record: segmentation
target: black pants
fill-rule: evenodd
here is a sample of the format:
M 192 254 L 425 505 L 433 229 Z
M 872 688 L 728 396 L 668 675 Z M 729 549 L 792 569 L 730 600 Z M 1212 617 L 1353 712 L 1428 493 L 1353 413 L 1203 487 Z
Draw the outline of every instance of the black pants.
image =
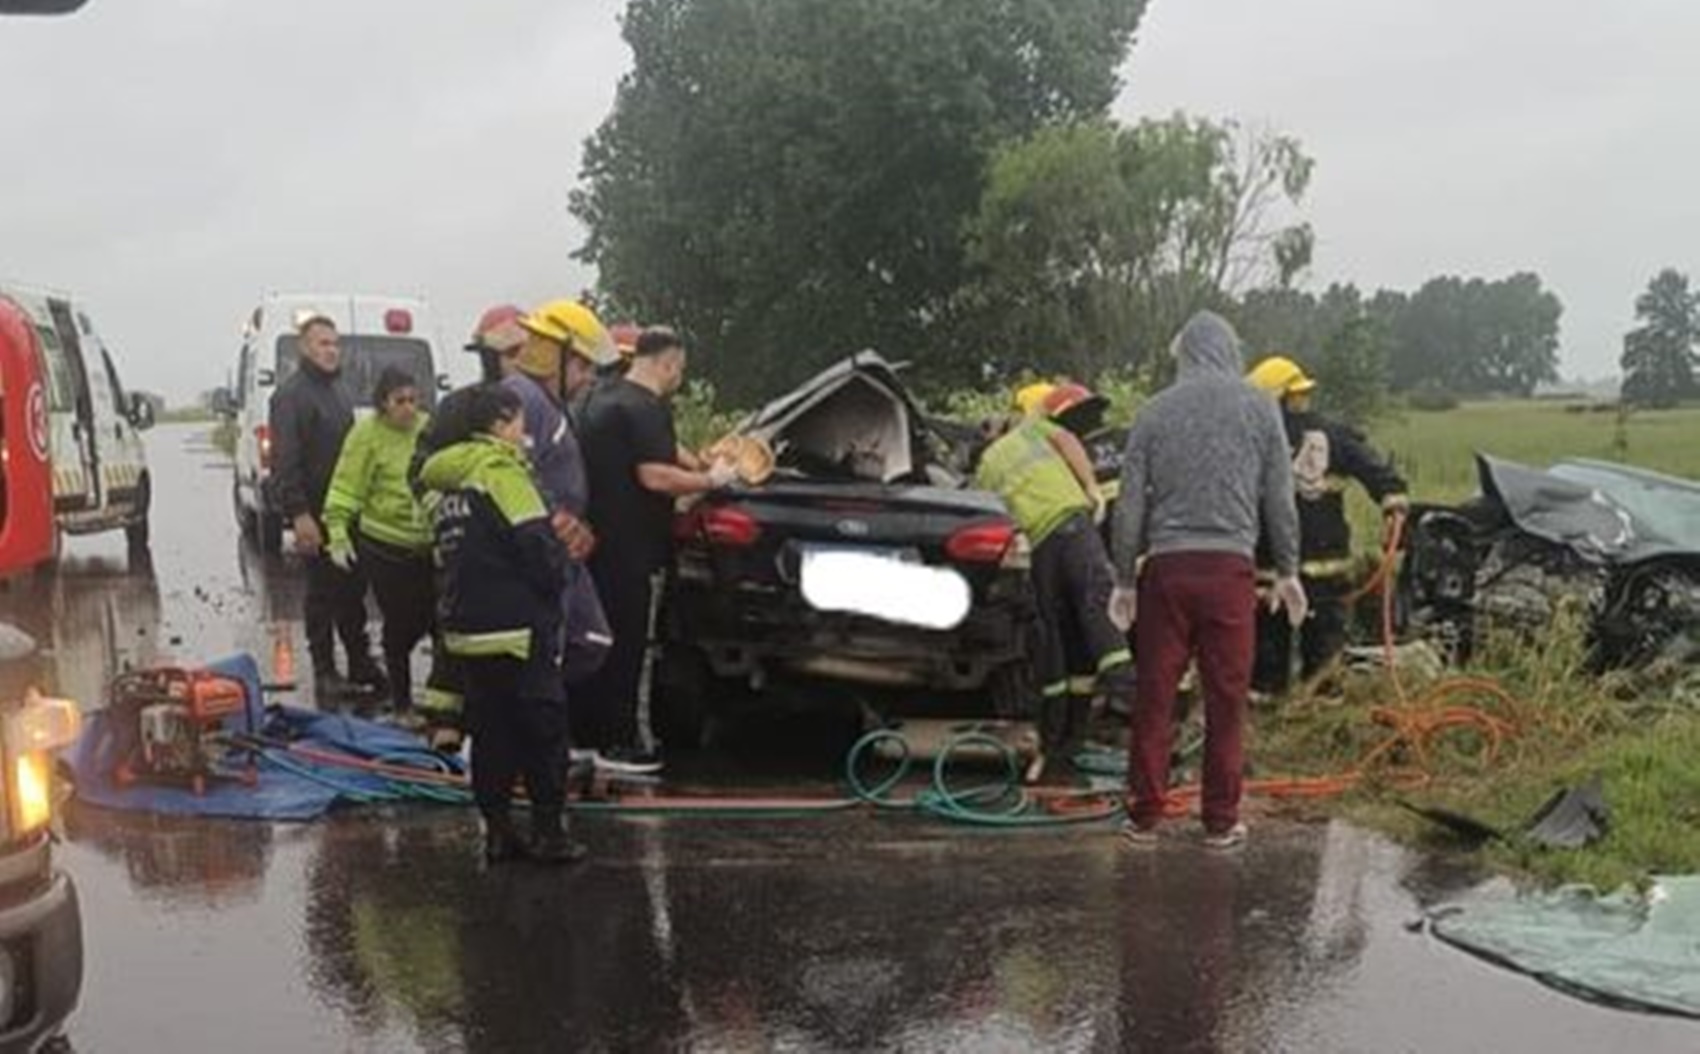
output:
M 1345 578 L 1305 579 L 1301 580 L 1310 601 L 1310 616 L 1297 632 L 1301 677 L 1307 680 L 1317 675 L 1339 656 L 1347 643 L 1347 618 L 1346 601 L 1351 585 Z M 1271 695 L 1283 693 L 1292 685 L 1294 631 L 1284 612 L 1270 613 L 1266 602 L 1259 605 L 1257 646 L 1253 675 L 1253 690 Z
M 466 719 L 471 738 L 471 780 L 476 804 L 487 815 L 504 813 L 509 809 L 515 777 L 523 778 L 526 793 L 534 811 L 559 813 L 564 805 L 567 721 L 565 702 L 521 697 L 519 692 L 521 661 L 508 658 L 463 659 Z
M 349 662 L 350 672 L 371 661 L 369 637 L 367 633 L 365 599 L 367 581 L 358 567 L 352 572 L 343 572 L 322 552 L 306 560 L 307 586 L 304 617 L 310 657 L 317 675 L 329 674 L 336 670 L 333 636 L 340 639 Z
M 611 548 L 597 550 L 590 563 L 591 573 L 614 641 L 600 669 L 576 688 L 573 701 L 573 737 L 576 745 L 597 749 L 641 747 L 639 721 L 640 695 L 649 647 L 658 570 L 653 560 Z
M 1040 650 L 1036 670 L 1044 702 L 1041 709 L 1040 731 L 1047 753 L 1079 743 L 1085 736 L 1090 704 L 1102 673 L 1129 665 L 1131 655 L 1126 637 L 1108 620 L 1108 604 L 1115 580 L 1102 540 L 1088 516 L 1076 516 L 1049 535 L 1034 551 L 1031 572 L 1040 624 Z
M 382 616 L 382 649 L 394 706 L 398 711 L 409 709 L 412 704 L 411 657 L 416 646 L 432 633 L 435 620 L 435 595 L 432 560 L 429 551 L 414 552 L 359 536 L 356 541 L 359 567 L 370 583 Z

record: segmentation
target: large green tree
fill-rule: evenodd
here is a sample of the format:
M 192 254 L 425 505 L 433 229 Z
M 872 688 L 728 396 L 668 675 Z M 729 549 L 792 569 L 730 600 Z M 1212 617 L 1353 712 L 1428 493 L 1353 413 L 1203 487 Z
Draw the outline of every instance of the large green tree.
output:
M 1621 364 L 1625 374 L 1621 396 L 1628 403 L 1655 406 L 1669 406 L 1696 393 L 1695 371 L 1700 362 L 1700 293 L 1692 290 L 1687 276 L 1673 269 L 1665 269 L 1656 276 L 1636 301 L 1637 328 L 1625 336 Z
M 1040 370 L 1092 377 L 1109 367 L 1149 365 L 1166 361 L 1157 353 L 1191 312 L 1203 307 L 1222 307 L 1240 292 L 1263 284 L 1283 288 L 1309 261 L 1312 238 L 1308 225 L 1290 221 L 1309 183 L 1312 163 L 1292 138 L 1244 131 L 1238 125 L 1177 116 L 1126 127 L 1100 120 L 1047 128 L 1003 148 L 992 162 L 987 188 L 968 235 L 972 279 L 965 296 L 988 358 Z
M 630 0 L 622 25 L 635 65 L 619 86 L 613 112 L 586 147 L 582 184 L 571 205 L 590 233 L 580 255 L 597 266 L 606 292 L 646 318 L 676 322 L 706 344 L 705 364 L 730 398 L 748 402 L 846 352 L 870 346 L 948 373 L 966 370 L 968 356 L 944 362 L 964 277 L 963 226 L 979 205 L 987 160 L 998 145 L 1049 124 L 1102 114 L 1112 101 L 1144 0 Z

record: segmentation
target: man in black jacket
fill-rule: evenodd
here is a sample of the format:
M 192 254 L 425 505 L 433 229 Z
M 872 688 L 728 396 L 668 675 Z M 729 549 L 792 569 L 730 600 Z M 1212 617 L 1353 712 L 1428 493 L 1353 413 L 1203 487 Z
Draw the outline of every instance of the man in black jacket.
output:
M 1317 383 L 1293 360 L 1275 355 L 1262 361 L 1247 377 L 1252 384 L 1279 400 L 1291 452 L 1300 530 L 1301 581 L 1311 602 L 1310 615 L 1298 631 L 1301 676 L 1308 680 L 1323 671 L 1342 651 L 1347 641 L 1347 603 L 1356 569 L 1344 493 L 1351 480 L 1360 484 L 1388 517 L 1407 509 L 1406 482 L 1385 458 L 1373 449 L 1360 431 L 1317 414 L 1309 406 Z M 1265 614 L 1260 618 L 1253 687 L 1261 696 L 1285 693 L 1291 683 L 1294 630 L 1286 619 Z M 1260 576 L 1270 579 L 1266 562 L 1260 559 Z
M 346 435 L 353 423 L 353 403 L 338 381 L 341 355 L 336 325 L 324 315 L 309 315 L 298 320 L 300 358 L 297 370 L 272 394 L 269 417 L 273 462 L 271 482 L 274 498 L 293 531 L 295 547 L 307 563 L 306 630 L 314 675 L 315 697 L 321 705 L 347 693 L 351 684 L 379 693 L 385 688 L 383 672 L 371 657 L 364 600 L 366 583 L 357 570 L 345 573 L 327 557 L 322 517 L 330 483 Z M 348 658 L 348 678 L 345 682 L 336 668 L 333 632 L 340 638 Z

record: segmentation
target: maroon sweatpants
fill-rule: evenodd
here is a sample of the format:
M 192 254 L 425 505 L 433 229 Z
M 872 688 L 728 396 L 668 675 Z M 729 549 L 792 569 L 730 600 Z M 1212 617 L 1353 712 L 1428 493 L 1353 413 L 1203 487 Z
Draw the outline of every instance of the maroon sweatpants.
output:
M 1136 628 L 1137 691 L 1129 763 L 1132 820 L 1138 827 L 1151 827 L 1161 820 L 1169 781 L 1176 697 L 1189 662 L 1196 658 L 1204 696 L 1206 728 L 1202 810 L 1205 829 L 1215 834 L 1236 824 L 1242 788 L 1243 728 L 1255 646 L 1255 586 L 1253 561 L 1236 555 L 1201 552 L 1158 555 L 1148 559 L 1140 576 Z

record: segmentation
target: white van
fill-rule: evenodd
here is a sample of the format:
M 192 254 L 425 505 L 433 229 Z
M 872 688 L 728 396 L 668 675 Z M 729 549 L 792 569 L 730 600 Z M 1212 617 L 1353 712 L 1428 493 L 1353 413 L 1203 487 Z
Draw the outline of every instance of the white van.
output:
M 232 386 L 221 407 L 234 424 L 234 509 L 242 531 L 267 553 L 279 551 L 284 524 L 270 489 L 269 409 L 272 392 L 299 367 L 297 320 L 309 316 L 325 316 L 337 325 L 342 353 L 340 382 L 360 414 L 370 412 L 370 394 L 381 371 L 397 365 L 414 377 L 427 410 L 434 404 L 436 391 L 448 388 L 447 376 L 436 374 L 436 332 L 426 304 L 418 298 L 365 294 L 270 294 L 252 311 L 246 323 Z
M 70 295 L 0 282 L 0 296 L 20 310 L 33 329 L 43 366 L 56 526 L 58 533 L 76 535 L 123 529 L 133 550 L 144 550 L 148 544 L 152 485 L 140 432 L 153 424 L 152 404 L 125 392 L 109 348 L 92 324 L 85 308 Z

